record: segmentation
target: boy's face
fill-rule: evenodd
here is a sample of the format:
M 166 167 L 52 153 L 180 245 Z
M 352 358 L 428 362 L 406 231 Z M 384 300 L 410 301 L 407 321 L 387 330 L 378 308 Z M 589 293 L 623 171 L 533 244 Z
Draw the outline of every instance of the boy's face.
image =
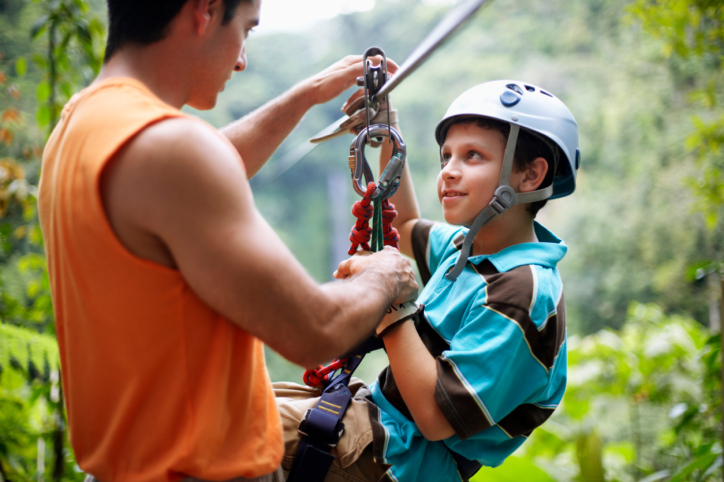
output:
M 441 150 L 443 166 L 437 180 L 437 189 L 445 220 L 453 225 L 470 225 L 478 214 L 486 207 L 491 200 L 499 182 L 506 142 L 503 134 L 496 130 L 482 128 L 475 123 L 453 124 L 448 131 Z

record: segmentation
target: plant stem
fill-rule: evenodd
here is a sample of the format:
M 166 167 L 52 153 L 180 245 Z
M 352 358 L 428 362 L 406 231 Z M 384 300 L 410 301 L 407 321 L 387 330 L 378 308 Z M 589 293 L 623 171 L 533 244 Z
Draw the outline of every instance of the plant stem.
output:
M 52 20 L 49 29 L 49 48 L 48 52 L 49 72 L 49 79 L 50 95 L 48 101 L 48 107 L 50 115 L 49 133 L 52 133 L 57 121 L 56 110 L 56 94 L 57 72 L 57 68 L 55 60 L 55 44 L 56 22 Z

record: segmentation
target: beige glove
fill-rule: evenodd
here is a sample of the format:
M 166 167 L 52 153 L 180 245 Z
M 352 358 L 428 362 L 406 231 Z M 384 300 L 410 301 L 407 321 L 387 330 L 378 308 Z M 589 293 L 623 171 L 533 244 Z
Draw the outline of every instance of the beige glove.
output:
M 400 304 L 396 304 L 390 307 L 387 314 L 383 318 L 376 330 L 376 335 L 378 338 L 382 338 L 388 333 L 390 329 L 397 325 L 414 317 L 415 315 L 423 310 L 424 306 L 411 301 Z

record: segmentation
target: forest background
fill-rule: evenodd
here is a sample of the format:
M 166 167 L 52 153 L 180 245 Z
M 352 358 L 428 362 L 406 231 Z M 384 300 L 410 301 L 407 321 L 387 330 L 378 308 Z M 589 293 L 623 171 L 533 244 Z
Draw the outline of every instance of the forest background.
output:
M 722 480 L 721 307 L 723 245 L 724 83 L 724 13 L 722 0 L 549 0 L 542 2 L 495 0 L 391 95 L 400 119 L 423 216 L 442 220 L 433 188 L 438 166 L 433 130 L 449 103 L 462 91 L 478 83 L 499 78 L 519 79 L 545 88 L 565 101 L 579 122 L 582 163 L 575 195 L 549 203 L 538 218 L 567 242 L 571 250 L 560 265 L 566 292 L 569 345 L 569 386 L 561 408 L 501 468 L 481 470 L 475 481 L 593 481 Z M 0 481 L 83 480 L 67 440 L 47 272 L 35 205 L 43 144 L 71 94 L 90 83 L 101 64 L 106 19 L 103 0 L 0 0 Z M 400 63 L 455 1 L 372 0 L 368 11 L 336 16 L 304 29 L 253 34 L 248 41 L 248 70 L 231 78 L 214 111 L 194 113 L 219 127 L 252 111 L 298 81 L 350 53 L 361 53 L 374 44 Z M 340 116 L 341 99 L 313 109 L 252 183 L 259 210 L 315 278 L 326 282 L 347 248 L 347 233 L 354 221 L 349 209 L 355 200 L 346 165 L 350 137 L 329 141 L 293 166 L 287 153 Z M 273 380 L 301 380 L 301 370 L 269 350 L 267 360 Z M 386 361 L 383 351 L 368 357 L 358 374 L 370 383 Z

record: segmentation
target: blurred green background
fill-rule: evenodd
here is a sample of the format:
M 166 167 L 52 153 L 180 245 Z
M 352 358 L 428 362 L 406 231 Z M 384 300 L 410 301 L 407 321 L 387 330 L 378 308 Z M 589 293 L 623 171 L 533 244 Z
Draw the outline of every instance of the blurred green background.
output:
M 433 185 L 439 166 L 433 130 L 449 103 L 466 88 L 491 79 L 518 79 L 544 87 L 567 103 L 579 123 L 582 163 L 575 195 L 550 202 L 537 218 L 565 240 L 571 250 L 560 265 L 566 292 L 569 345 L 569 386 L 561 408 L 502 467 L 482 470 L 474 481 L 721 481 L 721 308 L 723 244 L 724 84 L 724 0 L 550 0 L 543 2 L 493 0 L 391 95 L 408 149 L 408 158 L 424 217 L 442 220 Z M 62 106 L 72 94 L 91 82 L 101 64 L 106 23 L 102 0 L 0 0 L 0 480 L 83 480 L 67 441 L 47 274 L 35 203 L 42 148 Z M 247 45 L 248 69 L 230 80 L 214 111 L 193 112 L 218 128 L 254 110 L 303 78 L 317 72 L 342 57 L 377 45 L 399 63 L 405 59 L 455 1 L 376 0 L 371 10 L 336 16 L 301 29 L 252 33 Z M 290 168 L 283 157 L 339 117 L 344 97 L 312 109 L 267 165 L 251 182 L 258 208 L 315 279 L 326 282 L 347 249 L 347 234 L 354 220 L 349 210 L 356 197 L 350 185 L 347 158 L 351 136 L 328 141 Z M 269 350 L 267 360 L 272 379 L 300 381 L 302 370 Z M 387 361 L 381 352 L 368 356 L 357 375 L 371 383 Z

